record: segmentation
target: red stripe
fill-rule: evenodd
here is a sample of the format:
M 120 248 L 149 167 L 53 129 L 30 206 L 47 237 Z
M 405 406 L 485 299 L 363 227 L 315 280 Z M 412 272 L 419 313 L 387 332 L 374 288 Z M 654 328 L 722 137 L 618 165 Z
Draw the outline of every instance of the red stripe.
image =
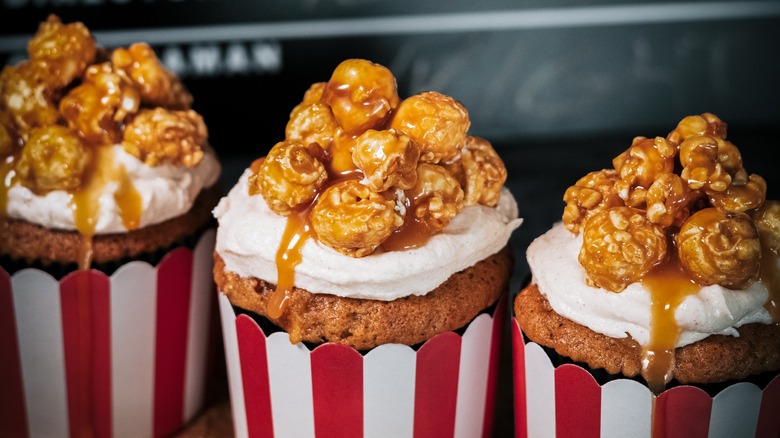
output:
M 575 365 L 566 364 L 555 369 L 555 399 L 556 433 L 558 438 L 576 437 L 587 438 L 598 438 L 600 434 L 600 426 L 601 388 L 592 376 L 582 368 Z
M 461 337 L 453 332 L 446 332 L 435 336 L 426 342 L 418 351 L 417 355 L 414 416 L 414 437 L 451 437 L 454 433 L 461 344 Z
M 164 257 L 158 266 L 157 283 L 156 334 L 155 361 L 154 416 L 154 436 L 168 435 L 183 424 L 184 387 L 185 383 L 187 332 L 191 294 L 192 270 L 192 251 L 186 248 L 177 248 Z
M 503 331 L 505 326 L 506 296 L 503 294 L 493 314 L 493 320 L 492 335 L 488 378 L 485 410 L 484 415 L 482 436 L 486 438 L 492 436 L 493 432 L 493 426 L 496 397 L 496 387 L 498 378 L 499 356 Z
M 62 321 L 70 436 L 88 436 L 111 437 L 111 383 L 110 332 L 110 282 L 108 277 L 98 271 L 75 271 L 64 278 L 60 283 Z
M 767 386 L 763 392 L 756 434 L 756 438 L 773 438 L 780 437 L 780 375 L 777 375 Z
M 712 403 L 712 398 L 701 389 L 689 386 L 679 386 L 666 391 L 656 398 L 653 416 L 653 438 L 706 438 L 708 434 Z
M 28 436 L 27 418 L 21 370 L 21 362 L 16 329 L 11 279 L 6 271 L 0 266 L 0 359 L 0 400 L 0 436 L 17 437 L 24 437 Z
M 325 344 L 315 349 L 311 354 L 311 364 L 314 420 L 315 434 L 317 438 L 339 438 L 362 437 L 363 433 L 363 358 L 358 352 L 347 346 L 336 344 Z
M 248 430 L 249 437 L 273 437 L 273 426 L 268 368 L 265 336 L 254 320 L 245 315 L 239 315 L 236 319 L 236 325 L 243 389 Z
M 514 422 L 516 438 L 527 438 L 527 410 L 526 391 L 525 374 L 524 341 L 522 333 L 518 323 L 515 317 L 512 318 L 513 362 L 514 394 L 515 414 Z

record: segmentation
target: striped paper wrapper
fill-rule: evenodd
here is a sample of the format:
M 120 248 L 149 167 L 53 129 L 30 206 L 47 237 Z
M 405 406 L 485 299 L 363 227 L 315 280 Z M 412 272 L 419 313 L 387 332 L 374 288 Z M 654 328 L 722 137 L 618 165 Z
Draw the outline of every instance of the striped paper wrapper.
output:
M 596 437 L 730 438 L 745 437 L 776 438 L 780 436 L 780 375 L 762 389 L 752 383 L 740 382 L 727 385 L 713 397 L 698 387 L 683 385 L 668 389 L 656 397 L 646 386 L 632 379 L 619 378 L 600 385 L 586 369 L 573 364 L 565 364 L 555 367 L 541 345 L 526 341 L 517 321 L 512 317 L 513 354 L 515 407 L 515 434 L 516 438 L 575 437 L 581 438 Z
M 23 269 L 10 275 L 0 267 L 0 430 L 0 437 L 147 437 L 168 435 L 190 420 L 203 406 L 207 363 L 210 309 L 215 300 L 212 270 L 215 233 L 213 229 L 202 234 L 194 249 L 179 246 L 166 254 L 156 267 L 140 260 L 126 263 L 109 276 L 98 270 L 72 272 L 58 281 L 48 273 L 35 269 Z
M 382 345 L 363 353 L 344 345 L 325 343 L 311 350 L 301 343 L 292 345 L 286 332 L 277 332 L 267 336 L 254 320 L 245 314 L 238 314 L 225 296 L 219 293 L 220 309 L 227 360 L 229 385 L 235 433 L 237 437 L 340 437 L 490 437 L 492 429 L 500 338 L 506 319 L 506 298 L 502 298 L 493 312 L 480 314 L 468 325 L 463 333 L 447 332 L 434 336 L 416 349 L 405 345 L 393 344 Z

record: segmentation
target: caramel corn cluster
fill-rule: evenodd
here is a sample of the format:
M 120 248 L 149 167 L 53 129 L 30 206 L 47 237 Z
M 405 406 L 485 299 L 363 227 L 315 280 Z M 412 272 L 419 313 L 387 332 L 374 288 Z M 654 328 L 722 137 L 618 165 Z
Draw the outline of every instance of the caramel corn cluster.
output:
M 164 67 L 148 44 L 140 43 L 110 51 L 97 46 L 88 29 L 81 23 L 64 24 L 52 14 L 40 27 L 28 44 L 29 59 L 16 65 L 4 67 L 0 75 L 0 158 L 11 157 L 12 165 L 21 184 L 38 193 L 54 190 L 77 191 L 88 177 L 95 148 L 122 143 L 126 151 L 151 166 L 166 163 L 188 166 L 197 165 L 201 160 L 207 133 L 203 118 L 191 109 L 192 97 L 175 75 Z
M 641 279 L 656 266 L 673 257 L 677 257 L 681 265 L 694 281 L 702 285 L 718 284 L 728 288 L 741 289 L 751 284 L 759 275 L 762 243 L 777 255 L 780 238 L 780 204 L 774 201 L 765 202 L 767 184 L 761 176 L 747 173 L 738 148 L 726 138 L 726 124 L 712 113 L 685 117 L 667 137 L 648 138 L 636 137 L 629 148 L 613 160 L 613 168 L 588 173 L 564 193 L 563 224 L 574 234 L 583 233 L 583 242 L 578 261 L 585 268 L 590 285 L 616 292 Z
M 285 216 L 303 212 L 309 219 L 319 241 L 346 255 L 357 257 L 369 255 L 382 245 L 386 249 L 407 248 L 420 245 L 430 236 L 443 230 L 464 206 L 478 204 L 495 206 L 506 178 L 506 168 L 488 141 L 468 135 L 470 122 L 467 110 L 453 98 L 434 91 L 420 93 L 401 100 L 398 95 L 395 76 L 383 66 L 361 59 L 348 59 L 337 66 L 328 82 L 315 83 L 305 92 L 303 101 L 292 110 L 283 141 L 275 145 L 250 177 L 250 193 L 262 195 L 272 211 Z

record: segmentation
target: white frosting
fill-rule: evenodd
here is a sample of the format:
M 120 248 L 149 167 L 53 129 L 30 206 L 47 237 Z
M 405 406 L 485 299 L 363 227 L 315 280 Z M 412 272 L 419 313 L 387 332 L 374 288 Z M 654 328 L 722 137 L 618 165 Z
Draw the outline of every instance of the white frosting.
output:
M 470 206 L 463 209 L 443 232 L 432 237 L 424 246 L 409 251 L 378 252 L 362 258 L 354 258 L 343 255 L 313 239 L 308 240 L 302 250 L 302 262 L 295 268 L 295 285 L 314 293 L 325 293 L 346 297 L 381 300 L 391 300 L 410 295 L 423 295 L 445 281 L 451 274 L 460 271 L 497 252 L 506 245 L 513 230 L 521 224 L 515 200 L 507 189 L 503 189 L 498 207 Z M 277 280 L 275 257 L 286 223 L 286 218 L 271 211 L 261 195 L 249 196 L 247 180 L 252 171 L 246 170 L 239 181 L 213 211 L 219 222 L 216 250 L 225 263 L 226 269 L 243 277 L 261 278 L 274 284 Z
M 615 338 L 624 338 L 629 335 L 643 346 L 648 343 L 649 335 L 651 299 L 649 291 L 640 283 L 631 284 L 619 294 L 585 284 L 586 272 L 576 259 L 582 244 L 582 237 L 573 235 L 559 222 L 549 231 L 532 242 L 527 251 L 527 256 L 534 282 L 538 285 L 540 292 L 546 296 L 555 312 L 594 331 Z M 763 307 L 768 298 L 768 290 L 762 282 L 756 282 L 744 290 L 735 291 L 716 285 L 702 287 L 699 292 L 684 299 L 675 312 L 675 318 L 681 332 L 677 347 L 693 343 L 713 334 L 738 336 L 737 327 L 751 323 L 772 323 L 770 313 Z
M 140 227 L 159 223 L 187 212 L 202 189 L 213 185 L 219 177 L 221 169 L 214 152 L 209 148 L 205 148 L 203 160 L 195 167 L 178 166 L 166 164 L 150 167 L 131 155 L 125 152 L 121 145 L 113 145 L 115 164 L 123 166 L 134 187 L 140 195 L 143 209 L 140 221 Z M 66 191 L 56 190 L 43 195 L 37 195 L 27 188 L 17 183 L 8 189 L 7 217 L 24 220 L 54 229 L 76 230 L 71 203 L 72 195 Z M 100 208 L 95 231 L 98 234 L 126 232 L 113 194 L 119 186 L 118 182 L 109 182 L 104 187 L 99 201 Z

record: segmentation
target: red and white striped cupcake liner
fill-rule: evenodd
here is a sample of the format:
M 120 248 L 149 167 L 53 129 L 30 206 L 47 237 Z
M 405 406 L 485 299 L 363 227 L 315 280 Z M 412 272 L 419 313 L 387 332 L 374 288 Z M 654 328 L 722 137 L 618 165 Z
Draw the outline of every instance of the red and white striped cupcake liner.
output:
M 701 389 L 693 386 L 676 386 L 655 397 L 646 386 L 634 380 L 622 378 L 600 385 L 588 371 L 574 364 L 566 364 L 555 367 L 547 354 L 540 345 L 526 341 L 517 321 L 512 318 L 514 392 L 515 398 L 515 434 L 516 438 L 573 437 L 583 438 L 592 437 L 697 437 L 720 438 L 744 437 L 777 438 L 780 434 L 780 376 L 776 376 L 763 390 L 752 383 L 740 382 L 729 385 L 712 397 Z
M 127 262 L 109 276 L 97 270 L 72 272 L 58 281 L 48 273 L 35 269 L 24 269 L 10 275 L 0 267 L 0 430 L 0 436 L 20 437 L 83 436 L 110 437 L 148 437 L 169 435 L 198 413 L 203 405 L 208 354 L 209 320 L 215 293 L 212 277 L 214 229 L 202 235 L 193 250 L 182 247 L 171 250 L 156 266 L 140 261 Z
M 266 335 L 254 320 L 245 314 L 238 314 L 225 296 L 218 294 L 227 360 L 229 385 L 235 433 L 237 437 L 315 437 L 319 438 L 443 436 L 466 437 L 491 436 L 501 334 L 506 320 L 506 298 L 501 299 L 493 314 L 482 313 L 468 325 L 463 335 L 447 332 L 434 336 L 417 349 L 397 344 L 382 345 L 363 354 L 347 346 L 327 343 L 310 350 L 303 344 L 291 344 L 287 333 L 279 332 Z

